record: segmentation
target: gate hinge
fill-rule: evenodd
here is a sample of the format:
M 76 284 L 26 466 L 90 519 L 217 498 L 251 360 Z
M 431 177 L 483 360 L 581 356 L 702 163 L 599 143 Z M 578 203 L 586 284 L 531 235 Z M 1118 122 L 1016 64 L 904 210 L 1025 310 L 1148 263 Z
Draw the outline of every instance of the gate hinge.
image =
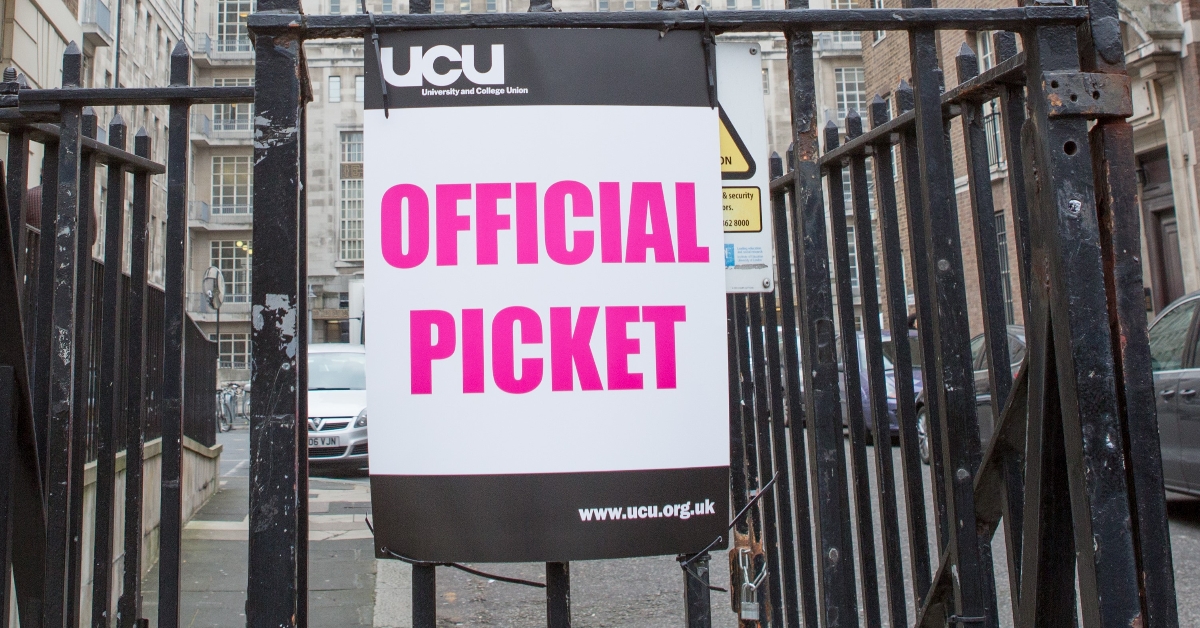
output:
M 1048 102 L 1048 117 L 1126 118 L 1132 115 L 1131 84 L 1128 75 L 1118 74 L 1073 72 L 1044 72 L 1042 76 L 1042 86 Z

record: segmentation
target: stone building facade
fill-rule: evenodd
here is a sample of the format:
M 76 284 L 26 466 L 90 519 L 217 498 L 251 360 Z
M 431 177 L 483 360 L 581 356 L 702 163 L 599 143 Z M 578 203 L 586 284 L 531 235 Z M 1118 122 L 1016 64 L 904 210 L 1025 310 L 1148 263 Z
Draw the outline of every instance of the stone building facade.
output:
M 307 64 L 314 98 L 307 108 L 308 292 L 312 342 L 355 342 L 362 339 L 363 222 L 362 209 L 363 42 L 354 40 L 314 40 L 306 43 Z M 196 107 L 192 118 L 193 174 L 190 208 L 189 310 L 209 334 L 216 334 L 216 313 L 200 297 L 202 274 L 212 265 L 224 271 L 228 296 L 221 312 L 221 380 L 248 379 L 250 262 L 253 250 L 250 197 L 252 187 L 250 105 Z M 253 80 L 253 59 L 242 16 L 251 9 L 250 0 L 217 0 L 196 6 L 195 85 L 246 84 Z M 836 116 L 841 103 L 865 101 L 858 36 L 824 33 L 818 35 L 818 96 L 823 115 Z M 763 79 L 771 149 L 784 155 L 790 141 L 790 107 L 788 102 L 786 52 L 782 36 L 730 34 L 721 38 L 760 43 L 764 61 Z M 433 0 L 434 13 L 527 11 L 529 0 Z M 658 0 L 558 0 L 555 7 L 565 11 L 653 10 Z M 303 10 L 310 14 L 343 14 L 361 11 L 357 0 L 306 0 Z M 726 0 L 717 7 L 708 0 L 710 8 L 784 8 L 785 0 Z M 379 13 L 407 13 L 407 0 L 368 0 L 367 9 Z
M 1200 224 L 1196 192 L 1199 174 L 1194 158 L 1200 140 L 1194 131 L 1200 123 L 1200 67 L 1192 27 L 1200 2 L 1164 2 L 1160 0 L 1121 1 L 1121 28 L 1133 87 L 1135 151 L 1139 162 L 1139 200 L 1142 212 L 1143 266 L 1149 316 L 1176 298 L 1200 288 Z M 1009 173 L 997 104 L 984 105 L 996 226 L 1008 322 L 1022 325 L 1023 308 L 1008 179 Z M 983 332 L 973 210 L 969 199 L 961 119 L 952 124 L 952 151 L 971 329 L 974 334 Z M 900 81 L 909 77 L 908 39 L 903 33 L 887 33 L 883 38 L 869 32 L 862 39 L 867 91 L 895 103 L 894 92 Z M 938 31 L 938 45 L 948 89 L 958 83 L 955 58 L 964 43 L 974 52 L 983 71 L 996 63 L 992 32 Z M 1019 5 L 1012 0 L 952 0 L 938 3 L 940 7 L 1003 7 Z M 902 178 L 896 181 L 902 224 L 906 221 Z M 901 6 L 900 0 L 882 0 L 884 7 Z M 908 257 L 908 234 L 902 230 L 903 249 Z M 911 277 L 905 278 L 911 291 Z

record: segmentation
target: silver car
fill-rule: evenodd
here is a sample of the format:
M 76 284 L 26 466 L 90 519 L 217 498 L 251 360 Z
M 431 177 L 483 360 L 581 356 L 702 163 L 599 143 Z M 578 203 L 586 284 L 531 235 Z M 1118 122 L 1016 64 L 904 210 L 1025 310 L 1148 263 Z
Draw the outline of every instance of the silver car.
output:
M 365 381 L 365 348 L 361 345 L 337 344 L 311 344 L 308 349 L 308 446 L 310 467 L 338 467 L 350 469 L 366 468 L 368 461 L 367 417 Z

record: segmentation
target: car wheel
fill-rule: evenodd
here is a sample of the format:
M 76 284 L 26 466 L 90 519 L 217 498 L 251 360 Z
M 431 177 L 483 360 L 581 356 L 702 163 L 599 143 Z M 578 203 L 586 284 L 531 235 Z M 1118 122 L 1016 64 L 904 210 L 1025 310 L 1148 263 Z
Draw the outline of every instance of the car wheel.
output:
M 917 419 L 917 431 L 919 450 L 919 454 L 922 462 L 927 465 L 930 464 L 930 446 L 928 432 L 928 415 L 925 407 L 921 407 L 918 412 Z

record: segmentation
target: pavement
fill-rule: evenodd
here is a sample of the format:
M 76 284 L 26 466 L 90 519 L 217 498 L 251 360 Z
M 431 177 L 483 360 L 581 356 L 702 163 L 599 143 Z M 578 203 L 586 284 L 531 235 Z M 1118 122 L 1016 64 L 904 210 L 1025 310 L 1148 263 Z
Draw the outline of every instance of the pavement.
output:
M 365 475 L 330 475 L 315 471 L 310 477 L 309 625 L 314 628 L 371 626 L 389 628 L 411 628 L 411 570 L 399 561 L 374 559 L 372 537 L 365 520 L 370 514 L 369 480 Z M 220 490 L 184 528 L 182 542 L 180 625 L 186 628 L 244 626 L 248 552 L 249 439 L 247 426 L 239 423 L 233 431 L 216 436 L 222 446 Z M 677 628 L 683 625 L 683 573 L 673 556 L 571 563 L 573 625 L 582 628 Z M 438 568 L 438 626 L 528 627 L 546 624 L 544 590 L 476 577 L 448 568 Z M 489 572 L 544 582 L 544 564 L 506 564 L 502 565 L 471 565 Z M 143 581 L 144 615 L 157 627 L 158 569 L 156 564 Z M 737 625 L 726 594 L 713 592 L 714 627 L 733 628 Z M 711 564 L 713 585 L 729 580 L 724 554 L 715 553 Z
M 411 628 L 410 568 L 399 561 L 376 560 L 366 519 L 370 514 L 369 482 L 366 476 L 311 476 L 310 481 L 309 625 L 315 628 L 366 626 L 389 628 Z M 223 445 L 221 491 L 184 527 L 180 625 L 188 628 L 244 626 L 248 521 L 248 430 L 244 425 L 217 438 Z M 678 628 L 683 626 L 683 575 L 673 556 L 571 563 L 573 625 L 579 628 Z M 438 627 L 479 626 L 502 628 L 545 625 L 544 590 L 475 577 L 449 568 L 438 568 Z M 1181 626 L 1200 626 L 1200 499 L 1167 494 Z M 993 546 L 1001 626 L 1012 626 L 1003 534 L 997 534 Z M 472 565 L 496 574 L 544 582 L 544 565 L 540 564 Z M 157 565 L 144 580 L 144 614 L 156 626 L 158 577 Z M 713 592 L 714 627 L 735 628 L 736 621 L 730 609 L 728 594 Z M 712 584 L 728 585 L 728 571 L 724 552 L 713 553 Z M 879 532 L 875 536 L 877 570 L 882 588 L 883 562 Z M 900 539 L 907 574 L 908 536 L 902 526 Z M 926 513 L 932 522 L 931 491 L 926 476 Z M 875 485 L 873 449 L 868 449 L 871 484 Z M 872 518 L 878 531 L 878 501 L 872 496 Z M 884 625 L 888 625 L 886 595 L 880 590 Z M 915 610 L 910 598 L 906 617 L 911 623 Z M 851 520 L 860 520 L 852 501 Z M 900 521 L 907 520 L 900 500 Z

